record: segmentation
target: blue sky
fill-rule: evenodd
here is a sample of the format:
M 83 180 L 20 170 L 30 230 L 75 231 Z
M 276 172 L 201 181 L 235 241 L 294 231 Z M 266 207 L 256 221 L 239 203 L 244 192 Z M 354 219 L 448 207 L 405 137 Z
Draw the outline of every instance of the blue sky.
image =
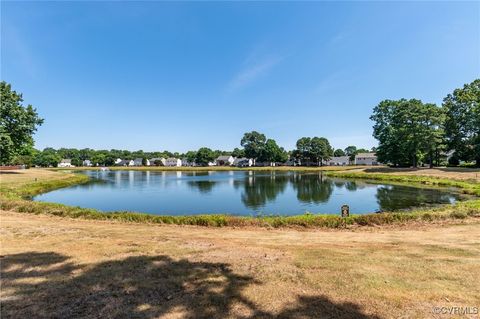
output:
M 46 121 L 36 134 L 36 147 L 73 147 L 77 148 L 186 151 L 204 146 L 228 150 L 238 146 L 244 131 L 258 130 L 288 149 L 293 148 L 297 139 L 303 136 L 325 136 L 336 149 L 352 144 L 361 147 L 375 146 L 370 117 L 373 107 L 384 99 L 419 98 L 426 102 L 440 103 L 446 94 L 480 76 L 480 2 L 171 2 L 11 2 L 1 1 L 1 79 L 11 83 L 16 91 L 23 92 L 25 101 L 34 105 Z

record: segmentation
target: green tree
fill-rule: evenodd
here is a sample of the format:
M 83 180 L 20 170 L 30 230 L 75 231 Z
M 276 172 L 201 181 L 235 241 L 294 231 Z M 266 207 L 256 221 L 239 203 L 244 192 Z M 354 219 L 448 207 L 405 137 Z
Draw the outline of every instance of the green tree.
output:
M 311 138 L 307 137 L 303 137 L 299 139 L 298 139 L 296 143 L 296 150 L 294 150 L 293 155 L 296 159 L 300 160 L 302 164 L 303 165 L 305 161 L 309 161 L 311 157 L 310 150 L 310 146 Z
M 345 154 L 344 150 L 340 149 L 336 149 L 334 152 L 334 155 L 335 157 L 346 156 L 346 152 Z
M 237 148 L 235 148 L 232 153 L 231 155 L 234 157 L 241 158 L 245 157 L 245 151 L 241 149 Z
M 446 115 L 445 126 L 445 134 L 447 146 L 449 150 L 455 150 L 455 158 L 467 161 L 476 160 L 476 166 L 480 168 L 480 79 L 476 79 L 471 83 L 465 84 L 463 88 L 456 89 L 453 93 L 448 95 L 443 101 L 442 105 Z
M 197 165 L 206 166 L 207 166 L 209 162 L 212 162 L 216 158 L 215 154 L 210 148 L 204 147 L 198 150 L 195 157 L 195 161 Z
M 60 161 L 61 157 L 58 155 L 56 150 L 52 148 L 45 148 L 43 151 L 36 153 L 33 162 L 36 165 L 43 167 L 50 167 L 48 166 L 56 167 Z
M 197 152 L 193 151 L 188 151 L 185 155 L 186 159 L 191 163 L 195 162 Z
M 307 137 L 303 137 L 297 140 L 296 146 L 297 148 L 294 152 L 294 156 L 299 159 L 303 162 L 303 164 L 307 161 L 312 161 L 318 165 L 322 165 L 323 160 L 328 160 L 332 156 L 334 151 L 329 142 L 326 138 L 322 137 L 312 137 L 314 138 Z
M 441 136 L 441 127 L 443 119 L 442 110 L 433 104 L 424 104 L 422 101 L 414 99 L 407 100 L 402 99 L 397 101 L 389 100 L 385 100 L 379 103 L 374 109 L 373 115 L 369 118 L 375 122 L 373 135 L 379 142 L 376 154 L 377 154 L 379 162 L 387 163 L 391 163 L 395 166 L 417 166 L 419 161 L 424 155 L 432 152 L 440 147 L 439 140 L 431 138 L 434 136 Z
M 11 90 L 11 85 L 3 81 L 0 84 L 0 95 L 1 99 L 0 108 L 0 164 L 9 164 L 14 156 L 19 155 L 25 155 L 32 148 L 34 143 L 33 139 L 33 135 L 37 129 L 43 122 L 32 105 L 22 106 L 23 99 L 21 94 Z
M 347 147 L 346 147 L 344 151 L 345 151 L 346 155 L 349 156 L 349 160 L 353 162 L 355 160 L 355 156 L 357 153 L 357 147 L 355 146 L 349 146 Z
M 261 156 L 264 147 L 266 142 L 266 138 L 265 135 L 260 133 L 256 131 L 245 133 L 240 143 L 244 150 L 245 154 L 248 158 L 252 158 L 255 166 L 256 159 Z
M 320 166 L 324 165 L 323 164 L 323 161 L 329 160 L 333 154 L 333 150 L 329 142 L 326 138 L 322 137 L 313 137 L 310 142 L 310 148 L 311 160 L 315 162 Z
M 288 160 L 288 155 L 284 148 L 277 145 L 276 141 L 272 139 L 268 139 L 265 144 L 260 157 L 258 158 L 262 161 L 265 161 L 273 163 L 278 162 L 284 162 Z

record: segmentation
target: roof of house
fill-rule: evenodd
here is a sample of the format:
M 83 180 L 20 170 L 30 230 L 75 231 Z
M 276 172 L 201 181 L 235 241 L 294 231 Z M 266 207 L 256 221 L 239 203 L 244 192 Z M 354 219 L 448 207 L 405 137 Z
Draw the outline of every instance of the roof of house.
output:
M 376 154 L 372 152 L 373 153 L 359 153 L 355 156 L 358 157 L 376 157 Z
M 169 157 L 171 158 L 167 158 L 166 161 L 178 161 L 178 159 L 173 157 Z
M 63 159 L 59 162 L 62 163 L 71 163 L 71 159 Z
M 160 158 L 152 158 L 149 160 L 150 162 L 159 161 L 163 161 L 166 159 L 162 157 Z
M 143 160 L 143 158 L 136 158 L 135 157 L 134 162 L 142 162 Z
M 244 157 L 240 158 L 236 158 L 235 157 L 234 162 L 238 163 L 239 162 L 245 161 L 249 161 L 249 159 Z
M 332 157 L 331 156 L 330 161 L 347 161 L 348 163 L 349 159 L 349 156 L 341 156 L 335 157 L 336 156 Z
M 224 160 L 222 161 L 227 161 L 233 156 L 229 155 L 222 155 L 224 156 L 219 156 L 218 155 L 217 160 L 221 161 Z
M 91 161 L 87 159 L 82 162 L 88 163 L 91 163 Z

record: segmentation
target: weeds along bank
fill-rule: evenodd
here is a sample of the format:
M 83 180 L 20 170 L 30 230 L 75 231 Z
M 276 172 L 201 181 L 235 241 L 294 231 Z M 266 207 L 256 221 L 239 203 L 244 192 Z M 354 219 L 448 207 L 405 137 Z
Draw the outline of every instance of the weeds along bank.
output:
M 56 189 L 82 183 L 88 182 L 88 177 L 84 175 L 71 173 L 45 170 L 27 170 L 13 174 L 2 174 L 0 183 L 1 187 L 1 209 L 34 214 L 46 214 L 65 217 L 130 222 L 205 226 L 232 226 L 236 227 L 247 226 L 270 227 L 316 227 L 339 228 L 351 226 L 396 224 L 419 221 L 436 221 L 480 217 L 480 199 L 477 198 L 452 205 L 445 205 L 428 209 L 419 209 L 408 212 L 394 213 L 379 213 L 363 215 L 352 215 L 346 218 L 335 215 L 323 215 L 307 214 L 292 216 L 276 216 L 242 217 L 226 215 L 165 216 L 131 212 L 116 212 L 106 213 L 93 209 L 67 206 L 61 204 L 37 202 L 28 199 L 33 196 Z M 345 171 L 329 171 L 324 174 L 333 177 L 357 178 L 386 181 L 393 183 L 404 183 L 451 187 L 455 187 L 464 193 L 480 197 L 480 183 L 472 181 L 463 181 L 441 178 L 410 175 L 394 175 L 382 173 L 356 173 Z

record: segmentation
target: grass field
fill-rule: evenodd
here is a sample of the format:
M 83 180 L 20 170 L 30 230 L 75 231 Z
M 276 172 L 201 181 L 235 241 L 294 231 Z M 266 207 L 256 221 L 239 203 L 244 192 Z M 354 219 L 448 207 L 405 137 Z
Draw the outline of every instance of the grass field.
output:
M 364 228 L 353 231 L 311 231 L 215 228 L 137 224 L 71 219 L 42 215 L 31 215 L 1 211 L 1 242 L 2 318 L 68 318 L 72 317 L 111 318 L 418 318 L 440 318 L 432 313 L 433 307 L 480 307 L 480 236 L 478 220 L 432 225 L 412 225 L 399 228 Z
M 433 307 L 467 307 L 472 313 L 480 304 L 480 220 L 476 213 L 455 218 L 449 215 L 467 211 L 478 212 L 478 201 L 470 201 L 471 208 L 447 207 L 421 216 L 447 214 L 445 218 L 431 219 L 423 217 L 409 221 L 373 224 L 366 222 L 365 226 L 351 225 L 346 229 L 314 228 L 286 228 L 274 229 L 243 224 L 239 227 L 202 227 L 128 222 L 128 219 L 92 220 L 88 210 L 52 204 L 31 203 L 21 197 L 85 181 L 84 177 L 73 174 L 48 170 L 28 170 L 0 175 L 2 208 L 0 212 L 1 318 L 124 318 L 423 318 L 478 318 L 477 314 L 463 315 L 436 314 Z M 459 183 L 468 191 L 477 189 L 477 182 L 470 176 L 466 178 L 460 170 L 447 178 L 439 170 L 434 177 L 419 171 L 410 180 L 429 182 Z M 336 174 L 388 174 L 385 170 L 372 172 L 358 171 L 332 172 Z M 394 179 L 409 180 L 408 174 L 393 171 Z M 84 218 L 65 218 L 53 215 Z

